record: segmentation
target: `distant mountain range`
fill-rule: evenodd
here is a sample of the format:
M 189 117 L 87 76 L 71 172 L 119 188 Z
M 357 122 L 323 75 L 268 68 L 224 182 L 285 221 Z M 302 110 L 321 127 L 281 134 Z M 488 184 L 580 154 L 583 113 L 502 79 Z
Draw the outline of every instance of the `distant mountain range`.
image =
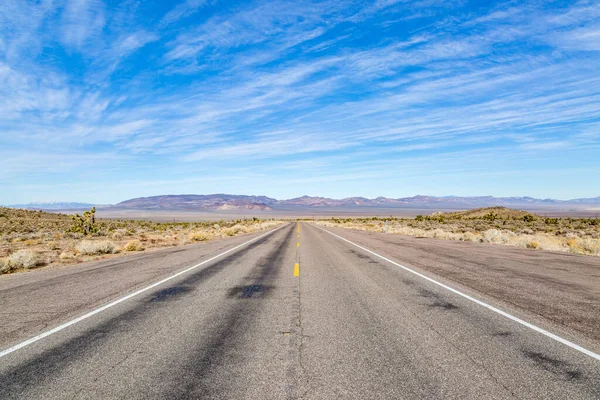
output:
M 227 195 L 226 194 L 214 194 L 210 195 L 169 195 L 135 198 L 121 202 L 113 206 L 114 208 L 131 209 L 140 209 L 144 210 L 155 209 L 195 210 L 199 209 L 228 210 L 234 209 L 261 210 L 271 210 L 270 205 L 275 204 L 277 200 L 264 196 Z
M 280 200 L 264 196 L 231 195 L 227 194 L 195 195 L 168 195 L 136 198 L 124 201 L 114 205 L 105 205 L 96 207 L 115 209 L 159 210 L 250 210 L 267 211 L 277 209 L 301 208 L 352 207 L 408 208 L 470 208 L 496 206 L 515 207 L 582 207 L 600 205 L 600 197 L 575 199 L 570 200 L 538 199 L 530 197 L 504 197 L 482 196 L 469 197 L 449 196 L 440 197 L 419 195 L 410 197 L 394 198 L 379 197 L 372 199 L 361 197 L 352 197 L 340 199 L 306 196 L 284 200 Z M 90 209 L 94 204 L 84 203 L 62 202 L 50 202 L 48 203 L 34 203 L 9 206 L 16 208 L 51 210 L 65 210 Z
M 33 202 L 35 203 L 21 204 L 11 205 L 8 207 L 15 208 L 27 209 L 44 210 L 70 210 L 85 209 L 89 209 L 95 205 L 89 203 L 69 202 Z

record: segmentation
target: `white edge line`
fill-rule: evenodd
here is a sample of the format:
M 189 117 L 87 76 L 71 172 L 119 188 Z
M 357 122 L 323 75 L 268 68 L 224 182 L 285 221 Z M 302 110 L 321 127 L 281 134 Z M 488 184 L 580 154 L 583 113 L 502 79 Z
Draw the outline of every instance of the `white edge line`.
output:
M 5 356 L 40 340 L 56 333 L 112 307 L 147 291 L 190 271 L 214 260 L 237 249 L 253 242 L 280 229 L 284 226 L 278 227 L 252 239 L 236 246 L 186 269 L 152 284 L 102 306 L 81 316 L 67 322 L 41 334 L 31 338 L 0 352 L 0 358 Z
M 420 273 L 387 258 L 352 242 L 327 230 L 315 225 L 319 229 L 332 235 L 362 250 L 380 258 L 390 263 L 437 285 L 490 310 L 520 324 L 559 342 L 599 361 L 600 361 L 600 355 L 561 337 L 514 316 L 502 310 L 492 306 L 482 301 L 470 296 Z

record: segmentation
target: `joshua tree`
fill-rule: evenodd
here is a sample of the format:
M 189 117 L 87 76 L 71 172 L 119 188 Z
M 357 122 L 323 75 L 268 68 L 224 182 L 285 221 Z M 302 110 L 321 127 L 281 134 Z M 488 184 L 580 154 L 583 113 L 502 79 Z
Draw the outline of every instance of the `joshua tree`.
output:
M 96 210 L 94 206 L 91 210 L 84 212 L 83 217 L 78 214 L 71 216 L 73 222 L 73 226 L 71 231 L 76 232 L 82 233 L 85 235 L 90 235 L 97 232 L 98 228 L 95 224 L 95 212 Z

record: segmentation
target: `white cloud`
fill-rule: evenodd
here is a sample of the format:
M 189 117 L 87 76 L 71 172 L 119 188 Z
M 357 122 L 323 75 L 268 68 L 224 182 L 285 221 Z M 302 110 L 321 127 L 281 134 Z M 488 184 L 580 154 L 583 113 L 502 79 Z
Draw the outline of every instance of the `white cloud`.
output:
M 72 47 L 76 49 L 80 49 L 91 39 L 100 35 L 106 22 L 105 11 L 105 4 L 100 0 L 67 0 L 61 19 L 62 42 L 68 47 Z
M 552 36 L 551 42 L 558 47 L 570 50 L 600 51 L 600 24 L 583 27 L 563 32 L 558 32 L 553 35 Z
M 208 4 L 208 0 L 186 0 L 177 5 L 163 16 L 160 23 L 163 27 L 171 24 L 181 19 L 192 15 L 197 12 L 203 7 Z

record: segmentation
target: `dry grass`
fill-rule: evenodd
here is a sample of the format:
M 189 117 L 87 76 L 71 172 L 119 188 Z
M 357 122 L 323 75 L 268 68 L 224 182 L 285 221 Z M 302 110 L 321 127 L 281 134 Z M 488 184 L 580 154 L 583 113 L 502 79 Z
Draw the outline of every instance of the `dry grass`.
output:
M 73 231 L 73 222 L 68 215 L 7 208 L 0 207 L 0 273 L 7 273 L 43 265 L 64 265 L 122 254 L 135 251 L 144 251 L 162 247 L 177 246 L 265 230 L 279 225 L 283 221 L 251 219 L 213 222 L 169 222 L 163 223 L 141 220 L 97 220 L 96 224 L 97 232 L 88 236 Z
M 316 221 L 321 225 L 368 231 L 382 232 L 394 234 L 494 244 L 598 256 L 600 255 L 600 220 L 587 218 L 548 218 L 522 211 L 498 207 L 494 207 L 454 213 L 435 213 L 429 216 L 419 216 L 414 219 L 379 218 L 333 219 Z

